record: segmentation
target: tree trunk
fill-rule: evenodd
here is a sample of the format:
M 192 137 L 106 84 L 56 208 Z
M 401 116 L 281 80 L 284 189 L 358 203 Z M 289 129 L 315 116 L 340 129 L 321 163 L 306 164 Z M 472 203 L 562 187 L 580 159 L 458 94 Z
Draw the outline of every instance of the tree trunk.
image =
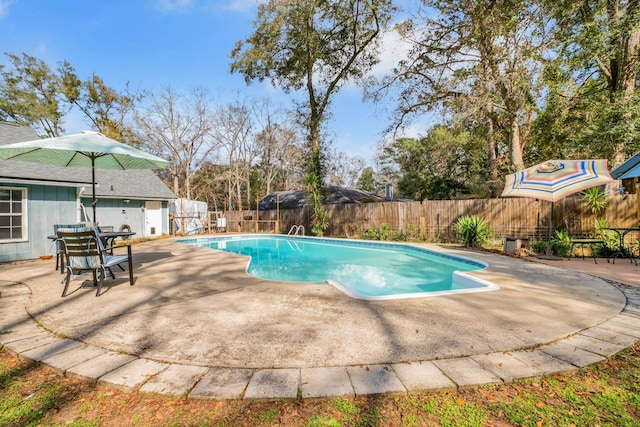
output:
M 249 175 L 248 175 L 245 180 L 246 186 L 246 196 L 247 206 L 250 207 L 251 203 L 251 193 L 250 170 L 248 172 Z
M 186 194 L 186 198 L 190 200 L 191 199 L 190 184 L 190 175 L 188 171 L 186 171 L 185 176 L 185 182 Z
M 180 197 L 179 188 L 179 179 L 177 170 L 172 170 L 173 178 L 173 191 L 176 196 Z
M 238 171 L 236 166 L 235 182 L 236 190 L 236 197 L 238 205 L 238 210 L 242 211 L 243 205 L 241 190 L 241 181 L 238 176 Z
M 522 153 L 522 146 L 520 136 L 520 128 L 517 117 L 518 116 L 514 115 L 511 120 L 510 133 L 510 160 L 516 171 L 524 169 L 524 163 Z
M 489 105 L 489 109 L 486 115 L 487 136 L 487 149 L 489 165 L 489 180 L 490 198 L 496 198 L 499 196 L 498 165 L 496 149 L 494 118 L 491 109 L 494 105 L 490 100 Z
M 615 58 L 611 59 L 611 83 L 612 88 L 611 99 L 616 103 L 619 94 L 623 94 L 625 101 L 629 99 L 634 94 L 636 87 L 636 79 L 639 71 L 640 61 L 640 24 L 633 22 L 639 17 L 638 9 L 640 1 L 632 0 L 627 4 L 625 12 L 627 24 L 632 26 L 628 30 L 628 34 L 622 34 L 618 43 L 618 53 Z M 626 159 L 626 144 L 631 141 L 620 140 L 615 143 L 613 157 L 613 165 L 621 164 Z M 616 1 L 611 3 L 608 10 L 610 22 L 620 22 L 620 17 L 619 8 L 620 4 Z M 622 115 L 621 121 L 625 122 L 631 121 L 632 113 L 629 110 Z

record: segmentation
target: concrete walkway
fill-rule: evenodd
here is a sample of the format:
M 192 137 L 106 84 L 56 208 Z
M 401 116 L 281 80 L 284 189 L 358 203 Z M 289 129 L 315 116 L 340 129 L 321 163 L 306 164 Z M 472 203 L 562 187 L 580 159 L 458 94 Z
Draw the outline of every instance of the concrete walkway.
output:
M 308 398 L 406 392 L 500 382 L 570 370 L 603 360 L 640 340 L 640 287 L 630 279 L 638 276 L 626 271 L 636 267 L 621 259 L 609 267 L 605 260 L 548 261 L 544 264 L 495 254 L 438 248 L 449 252 L 467 255 L 487 262 L 490 268 L 473 274 L 500 285 L 498 291 L 393 301 L 356 301 L 329 285 L 270 282 L 246 276 L 246 258 L 186 245 L 168 239 L 134 245 L 135 286 L 129 287 L 126 273 L 116 271 L 117 279 L 104 282 L 112 287 L 99 298 L 80 280 L 73 282 L 71 295 L 61 299 L 60 273 L 54 271 L 54 262 L 38 260 L 0 265 L 0 335 L 0 344 L 9 351 L 47 366 L 59 372 L 132 390 L 196 398 L 237 399 Z M 594 276 L 603 271 L 613 276 L 608 279 L 633 283 L 616 285 Z

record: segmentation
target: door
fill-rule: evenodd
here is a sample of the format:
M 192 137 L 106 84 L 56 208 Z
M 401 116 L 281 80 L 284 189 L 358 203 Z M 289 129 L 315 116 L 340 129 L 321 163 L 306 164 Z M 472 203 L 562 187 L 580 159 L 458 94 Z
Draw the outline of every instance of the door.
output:
M 148 237 L 159 236 L 162 232 L 162 218 L 161 201 L 146 201 L 145 206 L 145 236 Z

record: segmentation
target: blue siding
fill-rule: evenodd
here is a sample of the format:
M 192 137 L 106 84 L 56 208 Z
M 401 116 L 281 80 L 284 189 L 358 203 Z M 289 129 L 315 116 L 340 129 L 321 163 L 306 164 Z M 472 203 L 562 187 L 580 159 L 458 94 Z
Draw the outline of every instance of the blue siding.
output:
M 27 188 L 27 241 L 0 243 L 0 262 L 34 259 L 46 254 L 55 254 L 55 245 L 46 237 L 53 234 L 53 224 L 72 224 L 84 219 L 79 211 L 77 203 L 77 188 L 39 185 L 0 184 L 0 187 Z M 146 202 L 142 200 L 131 200 L 127 203 L 119 199 L 99 199 L 97 203 L 97 213 L 99 225 L 112 226 L 117 230 L 123 225 L 128 225 L 139 236 L 144 236 L 145 226 L 144 212 L 142 208 Z M 169 234 L 168 214 L 168 201 L 162 201 L 162 228 L 161 233 Z M 92 217 L 91 199 L 81 199 L 88 215 Z
M 14 243 L 10 242 L 0 243 L 0 262 L 29 259 L 33 259 L 45 254 L 55 254 L 54 244 L 46 237 L 53 234 L 53 225 L 60 223 L 77 223 L 76 200 L 76 187 L 55 187 L 39 185 L 0 184 L 1 187 L 27 188 L 27 241 Z
M 97 199 L 97 221 L 100 226 L 113 226 L 115 230 L 119 230 L 122 225 L 129 225 L 132 231 L 139 235 L 144 230 L 143 226 L 144 216 L 141 206 L 144 206 L 144 201 L 136 200 L 132 200 L 128 203 L 118 199 Z M 81 198 L 82 202 L 89 217 L 92 218 L 93 214 L 91 204 L 91 199 Z

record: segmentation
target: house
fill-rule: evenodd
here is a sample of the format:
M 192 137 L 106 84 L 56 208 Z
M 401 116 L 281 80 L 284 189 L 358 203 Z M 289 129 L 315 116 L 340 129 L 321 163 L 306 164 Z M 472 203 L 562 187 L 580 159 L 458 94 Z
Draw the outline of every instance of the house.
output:
M 11 160 L 0 160 L 0 262 L 37 258 L 41 255 L 54 253 L 54 244 L 46 237 L 54 233 L 54 224 L 68 224 L 91 220 L 92 185 L 90 168 L 73 167 L 65 168 Z M 97 216 L 100 226 L 112 226 L 115 230 L 129 228 L 139 237 L 150 237 L 169 233 L 168 201 L 177 198 L 173 193 L 156 175 L 152 170 L 116 170 L 96 169 L 96 182 Z M 0 121 L 0 145 L 35 140 L 40 138 L 33 129 L 11 123 Z
M 302 208 L 306 204 L 307 190 L 290 190 L 288 191 L 279 191 L 271 193 L 264 197 L 259 203 L 259 210 L 271 210 L 276 209 L 278 202 L 280 209 L 297 209 Z M 339 204 L 383 202 L 385 198 L 364 190 L 352 188 L 330 186 L 327 189 L 327 194 L 325 204 Z

